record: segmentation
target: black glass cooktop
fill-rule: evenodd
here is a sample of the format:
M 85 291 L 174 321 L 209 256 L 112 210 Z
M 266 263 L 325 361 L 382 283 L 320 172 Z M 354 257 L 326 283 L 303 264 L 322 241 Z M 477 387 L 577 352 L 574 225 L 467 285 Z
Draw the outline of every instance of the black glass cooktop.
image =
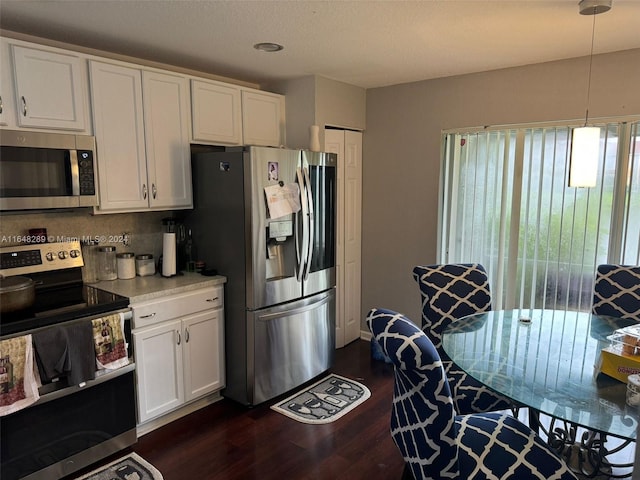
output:
M 24 332 L 34 329 L 62 322 L 114 311 L 128 306 L 129 298 L 101 290 L 92 286 L 80 283 L 45 289 L 37 289 L 35 302 L 30 308 L 3 314 L 0 318 L 0 336 Z

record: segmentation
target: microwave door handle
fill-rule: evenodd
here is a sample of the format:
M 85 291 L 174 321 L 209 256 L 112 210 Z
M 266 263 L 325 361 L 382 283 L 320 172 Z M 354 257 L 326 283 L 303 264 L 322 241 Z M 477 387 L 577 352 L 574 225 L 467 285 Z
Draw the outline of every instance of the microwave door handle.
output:
M 315 235 L 314 226 L 315 223 L 314 218 L 313 199 L 311 183 L 307 167 L 304 169 L 305 183 L 305 188 L 308 213 L 306 217 L 308 228 L 308 233 L 307 256 L 304 276 L 304 280 L 307 280 L 309 275 L 312 261 L 313 253 L 314 233 Z
M 298 250 L 298 244 L 297 242 L 298 256 L 298 263 L 296 275 L 298 281 L 302 282 L 306 263 L 306 261 L 308 254 L 307 250 L 308 246 L 308 210 L 306 200 L 306 188 L 302 170 L 302 168 L 297 168 L 296 173 L 300 189 L 302 226 L 302 240 L 301 245 Z M 298 237 L 297 237 L 299 230 L 296 230 L 296 241 L 298 241 Z M 296 214 L 296 221 L 298 218 L 298 214 Z
M 69 159 L 70 165 L 71 179 L 72 195 L 76 196 L 80 195 L 80 187 L 79 168 L 78 163 L 77 150 L 69 150 Z

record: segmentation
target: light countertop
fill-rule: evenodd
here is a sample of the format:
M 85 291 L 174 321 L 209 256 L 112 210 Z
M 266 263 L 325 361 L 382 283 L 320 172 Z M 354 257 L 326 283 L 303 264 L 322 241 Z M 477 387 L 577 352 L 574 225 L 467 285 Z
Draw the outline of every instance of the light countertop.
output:
M 124 296 L 129 298 L 131 304 L 166 296 L 219 285 L 226 283 L 226 277 L 222 276 L 204 276 L 198 273 L 190 273 L 186 272 L 181 275 L 165 278 L 158 274 L 152 276 L 136 277 L 132 279 L 123 280 L 101 281 L 92 285 L 99 289 Z

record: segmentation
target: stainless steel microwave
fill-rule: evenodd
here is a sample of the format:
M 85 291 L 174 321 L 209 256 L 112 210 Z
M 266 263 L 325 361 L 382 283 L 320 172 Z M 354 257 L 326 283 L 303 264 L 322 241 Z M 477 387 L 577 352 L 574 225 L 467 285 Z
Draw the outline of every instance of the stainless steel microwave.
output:
M 98 201 L 96 185 L 95 140 L 94 136 L 69 134 L 6 130 L 0 130 L 0 210 L 68 208 L 98 206 Z

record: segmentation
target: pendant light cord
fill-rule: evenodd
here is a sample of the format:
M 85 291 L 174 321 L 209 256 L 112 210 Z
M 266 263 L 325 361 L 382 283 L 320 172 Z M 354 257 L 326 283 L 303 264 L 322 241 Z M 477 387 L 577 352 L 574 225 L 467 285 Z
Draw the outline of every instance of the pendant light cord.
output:
M 588 77 L 587 94 L 586 99 L 585 126 L 586 127 L 588 122 L 589 112 L 590 99 L 591 79 L 592 72 L 593 54 L 594 49 L 595 29 L 596 11 L 596 7 L 594 7 L 593 19 L 592 28 L 592 35 L 590 55 Z

